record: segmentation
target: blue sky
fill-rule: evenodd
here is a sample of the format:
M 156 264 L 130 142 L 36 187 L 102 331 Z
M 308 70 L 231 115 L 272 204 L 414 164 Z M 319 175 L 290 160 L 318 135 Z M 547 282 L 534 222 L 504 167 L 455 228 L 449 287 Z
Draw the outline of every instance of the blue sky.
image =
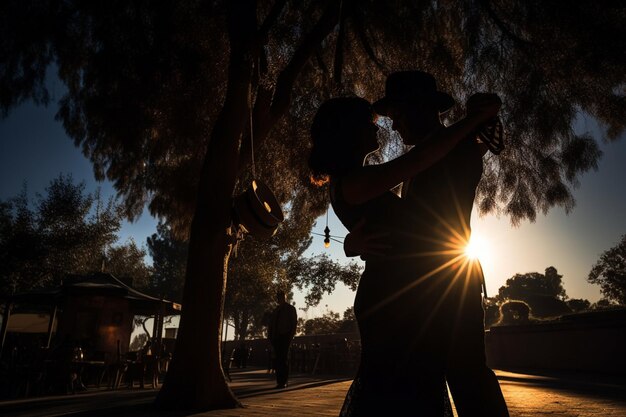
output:
M 498 218 L 492 215 L 483 217 L 473 216 L 472 227 L 474 234 L 481 236 L 488 246 L 488 255 L 481 259 L 486 276 L 488 291 L 492 296 L 514 273 L 543 272 L 547 266 L 555 266 L 562 275 L 567 293 L 571 298 L 587 298 L 594 302 L 601 296 L 597 287 L 586 283 L 586 276 L 600 254 L 616 244 L 626 231 L 626 138 L 622 137 L 619 141 L 601 144 L 604 154 L 597 172 L 591 172 L 583 177 L 574 192 L 578 205 L 568 217 L 562 209 L 554 209 L 546 216 L 539 216 L 535 223 L 524 223 L 516 229 L 510 225 L 508 218 Z M 61 173 L 71 173 L 76 181 L 85 181 L 89 192 L 100 186 L 104 196 L 114 195 L 115 191 L 109 182 L 95 183 L 91 165 L 66 135 L 61 124 L 54 119 L 56 104 L 47 108 L 25 103 L 12 111 L 8 117 L 0 122 L 0 200 L 17 195 L 26 181 L 31 196 L 44 191 L 50 180 Z M 342 312 L 353 303 L 354 294 L 340 284 L 334 294 L 324 298 L 320 305 L 301 314 L 312 318 L 329 310 Z M 156 231 L 156 220 L 146 213 L 134 223 L 125 223 L 119 236 L 122 242 L 132 237 L 139 244 L 145 244 L 146 238 Z M 308 254 L 327 252 L 333 257 L 343 262 L 347 261 L 339 244 L 333 243 L 330 249 L 324 249 L 321 237 L 315 237 Z M 331 211 L 329 222 L 332 234 L 343 236 L 346 232 Z M 594 130 L 593 121 L 581 121 L 581 130 Z M 319 219 L 315 231 L 321 233 L 325 225 L 325 217 Z M 297 293 L 295 299 L 297 307 L 304 307 L 303 296 Z M 52 90 L 53 101 L 58 98 Z

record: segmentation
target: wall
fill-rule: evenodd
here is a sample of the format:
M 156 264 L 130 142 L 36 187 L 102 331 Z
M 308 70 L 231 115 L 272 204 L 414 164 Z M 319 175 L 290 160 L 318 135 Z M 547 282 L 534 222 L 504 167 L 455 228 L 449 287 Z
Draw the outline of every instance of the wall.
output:
M 565 316 L 556 321 L 514 326 L 497 326 L 490 329 L 486 335 L 488 363 L 491 367 L 501 369 L 525 369 L 594 372 L 626 375 L 626 310 L 610 310 Z

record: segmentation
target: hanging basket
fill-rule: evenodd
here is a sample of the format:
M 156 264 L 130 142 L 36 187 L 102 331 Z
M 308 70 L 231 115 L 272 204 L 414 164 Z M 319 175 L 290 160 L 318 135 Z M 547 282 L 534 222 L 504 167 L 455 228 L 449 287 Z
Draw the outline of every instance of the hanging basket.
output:
M 280 223 L 285 219 L 281 208 L 278 202 L 269 187 L 259 180 L 253 180 L 250 187 L 244 192 L 235 198 L 233 206 L 234 212 L 234 221 L 243 227 L 244 231 L 257 238 L 264 239 L 272 237 L 275 233 Z

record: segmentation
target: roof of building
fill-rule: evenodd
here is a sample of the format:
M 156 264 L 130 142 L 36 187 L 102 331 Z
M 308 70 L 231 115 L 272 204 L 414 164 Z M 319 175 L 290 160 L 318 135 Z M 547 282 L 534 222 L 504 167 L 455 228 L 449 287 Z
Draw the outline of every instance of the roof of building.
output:
M 162 306 L 166 315 L 179 315 L 182 308 L 180 304 L 143 293 L 131 287 L 109 273 L 96 272 L 84 275 L 68 275 L 61 286 L 48 289 L 41 289 L 18 293 L 10 297 L 13 303 L 33 305 L 52 306 L 57 305 L 69 295 L 95 295 L 118 296 L 129 300 L 132 308 L 138 314 L 147 313 Z

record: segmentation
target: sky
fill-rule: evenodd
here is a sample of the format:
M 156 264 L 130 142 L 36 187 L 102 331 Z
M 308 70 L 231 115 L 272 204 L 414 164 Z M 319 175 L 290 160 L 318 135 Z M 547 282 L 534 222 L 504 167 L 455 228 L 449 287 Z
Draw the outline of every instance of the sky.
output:
M 480 237 L 488 249 L 480 258 L 486 277 L 488 294 L 493 296 L 507 279 L 517 273 L 542 272 L 552 265 L 562 274 L 565 288 L 570 298 L 586 298 L 593 302 L 600 298 L 599 288 L 586 282 L 587 275 L 601 253 L 617 244 L 626 229 L 626 134 L 613 143 L 600 143 L 603 154 L 598 171 L 585 174 L 574 192 L 577 205 L 569 216 L 560 208 L 552 209 L 547 216 L 539 215 L 535 223 L 524 222 L 518 227 L 511 226 L 508 218 L 491 215 L 479 217 L 475 212 L 472 217 L 473 234 Z M 62 173 L 72 175 L 75 181 L 84 181 L 88 192 L 100 187 L 104 196 L 114 195 L 115 191 L 109 182 L 96 183 L 90 163 L 67 136 L 60 122 L 55 121 L 56 104 L 41 108 L 29 102 L 12 110 L 7 118 L 0 120 L 0 200 L 5 200 L 18 194 L 26 183 L 29 196 L 34 197 L 36 193 L 43 193 L 50 180 Z M 304 295 L 299 293 L 294 294 L 294 300 L 301 316 L 308 318 L 319 316 L 329 310 L 341 313 L 351 306 L 354 300 L 354 293 L 339 283 L 333 294 L 326 296 L 318 306 L 304 310 Z M 124 223 L 119 235 L 121 244 L 131 238 L 141 245 L 145 245 L 146 237 L 155 232 L 157 220 L 145 212 L 135 223 Z M 325 253 L 342 262 L 348 262 L 341 245 L 333 241 L 329 249 L 324 249 L 322 237 L 314 236 L 313 242 L 306 255 Z M 331 211 L 329 215 L 329 226 L 333 235 L 344 236 L 347 232 Z M 592 120 L 582 120 L 576 129 L 584 131 L 597 129 Z M 326 220 L 325 216 L 319 218 L 314 232 L 323 233 Z M 59 92 L 52 88 L 52 103 L 59 99 Z

